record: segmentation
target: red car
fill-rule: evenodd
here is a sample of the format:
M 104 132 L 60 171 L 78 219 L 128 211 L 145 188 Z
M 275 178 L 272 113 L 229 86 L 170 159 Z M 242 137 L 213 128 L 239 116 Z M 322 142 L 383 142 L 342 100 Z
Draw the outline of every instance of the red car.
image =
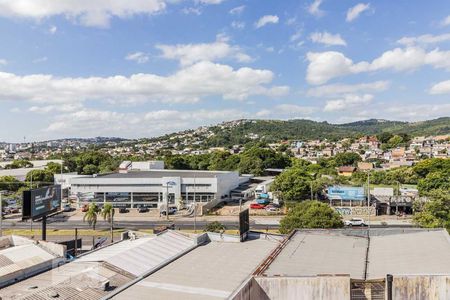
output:
M 251 209 L 264 209 L 265 207 L 264 205 L 256 203 L 251 203 L 250 206 Z

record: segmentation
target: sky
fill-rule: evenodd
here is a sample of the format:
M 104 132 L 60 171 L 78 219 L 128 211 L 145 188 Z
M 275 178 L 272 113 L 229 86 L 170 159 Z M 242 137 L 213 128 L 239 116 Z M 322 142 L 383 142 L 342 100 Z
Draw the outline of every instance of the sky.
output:
M 0 0 L 0 141 L 26 142 L 71 137 L 115 136 L 129 138 L 151 137 L 220 122 L 245 118 L 258 119 L 304 119 L 342 123 L 373 118 L 409 121 L 418 121 L 450 115 L 450 4 L 448 0 L 379 0 L 375 1 L 329 0 L 93 0 Z

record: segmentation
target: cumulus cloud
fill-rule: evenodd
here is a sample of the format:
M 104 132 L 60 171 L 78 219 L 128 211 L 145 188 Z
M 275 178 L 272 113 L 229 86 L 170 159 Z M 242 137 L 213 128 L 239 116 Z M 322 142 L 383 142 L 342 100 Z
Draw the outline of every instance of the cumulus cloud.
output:
M 314 0 L 308 7 L 308 12 L 312 15 L 319 17 L 324 15 L 324 11 L 321 10 L 320 7 L 322 0 Z
M 450 94 L 450 80 L 445 80 L 447 81 L 442 81 L 433 85 L 430 90 L 430 94 Z
M 265 25 L 270 24 L 277 24 L 279 21 L 279 17 L 275 15 L 264 15 L 266 16 L 262 16 L 255 24 L 255 27 L 258 28 L 264 27 Z
M 230 66 L 203 61 L 180 70 L 170 76 L 161 76 L 153 74 L 135 74 L 128 77 L 122 76 L 100 77 L 80 77 L 76 78 L 68 77 L 60 78 L 50 75 L 40 74 L 21 76 L 10 73 L 0 72 L 0 100 L 26 100 L 43 104 L 72 103 L 100 100 L 123 104 L 138 103 L 150 101 L 158 101 L 176 103 L 192 103 L 209 96 L 218 96 L 224 99 L 239 100 L 244 100 L 254 95 L 273 97 L 279 97 L 288 93 L 290 88 L 283 86 L 270 86 L 275 74 L 268 70 L 245 68 L 234 69 Z
M 57 27 L 55 26 L 51 26 L 49 29 L 49 33 L 53 35 L 54 34 L 57 32 Z
M 178 60 L 183 67 L 201 61 L 215 61 L 223 59 L 232 59 L 244 63 L 251 62 L 252 59 L 249 55 L 245 54 L 239 46 L 233 46 L 228 43 L 228 39 L 221 36 L 219 36 L 215 42 L 211 43 L 189 44 L 165 45 L 157 45 L 156 48 L 160 50 L 163 58 Z
M 375 81 L 375 82 L 355 84 L 337 84 L 323 85 L 318 87 L 312 88 L 308 90 L 307 95 L 311 97 L 334 97 L 337 95 L 356 93 L 379 92 L 385 91 L 389 86 L 389 81 Z
M 323 52 L 311 52 L 307 53 L 307 59 L 309 62 L 306 78 L 308 83 L 317 85 L 325 83 L 334 78 L 352 74 L 381 70 L 408 71 L 414 70 L 424 65 L 429 65 L 435 68 L 441 68 L 450 70 L 450 51 L 443 51 L 436 49 L 428 52 L 421 48 L 417 47 L 409 47 L 405 48 L 397 48 L 385 52 L 379 57 L 370 62 L 364 61 L 355 63 L 340 52 L 331 51 Z
M 18 1 L 0 0 L 0 16 L 12 18 L 25 18 L 39 20 L 50 17 L 61 15 L 85 26 L 104 27 L 108 27 L 111 18 L 115 17 L 120 18 L 127 18 L 137 14 L 152 15 L 161 12 L 166 8 L 166 4 L 164 0 L 99 0 L 91 1 L 69 0 L 60 1 L 48 0 L 22 0 Z
M 403 37 L 396 42 L 398 43 L 407 46 L 413 46 L 418 44 L 421 45 L 435 44 L 448 41 L 450 40 L 450 34 L 446 33 L 448 34 L 435 35 L 427 34 L 415 37 Z
M 137 63 L 142 64 L 148 62 L 149 58 L 149 57 L 146 53 L 140 52 L 134 52 L 136 53 L 131 53 L 126 56 L 125 59 L 131 61 L 133 61 Z
M 315 32 L 310 35 L 311 42 L 324 44 L 328 46 L 335 45 L 346 46 L 346 41 L 341 38 L 340 34 L 331 34 L 327 32 L 322 32 L 324 33 L 319 32 Z
M 236 7 L 230 10 L 229 13 L 233 15 L 238 15 L 242 14 L 246 7 L 245 5 L 241 5 L 241 6 Z
M 61 112 L 73 112 L 78 110 L 83 109 L 83 108 L 82 104 L 78 103 L 73 103 L 75 104 L 63 104 L 55 105 L 35 106 L 31 106 L 28 110 L 31 112 L 40 113 Z
M 198 7 L 186 7 L 181 10 L 181 12 L 184 14 L 189 15 L 191 14 L 196 15 L 200 15 L 202 14 L 202 10 Z
M 349 94 L 344 96 L 344 97 L 340 99 L 332 100 L 327 101 L 325 107 L 324 106 L 324 111 L 328 112 L 345 110 L 363 105 L 370 103 L 373 99 L 373 95 L 369 94 L 359 95 L 353 94 Z
M 361 13 L 371 8 L 369 3 L 360 3 L 348 9 L 346 17 L 346 21 L 349 22 L 351 22 L 357 18 L 358 18 Z

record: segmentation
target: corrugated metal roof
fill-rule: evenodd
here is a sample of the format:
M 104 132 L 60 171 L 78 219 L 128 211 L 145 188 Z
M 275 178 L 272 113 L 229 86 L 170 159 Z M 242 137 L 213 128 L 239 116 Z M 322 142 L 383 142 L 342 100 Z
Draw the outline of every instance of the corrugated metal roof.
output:
M 190 238 L 175 232 L 169 231 L 160 235 L 141 244 L 141 245 L 128 250 L 122 253 L 112 256 L 105 260 L 108 263 L 137 276 L 138 276 L 152 269 L 160 264 L 181 253 L 195 244 L 193 239 Z

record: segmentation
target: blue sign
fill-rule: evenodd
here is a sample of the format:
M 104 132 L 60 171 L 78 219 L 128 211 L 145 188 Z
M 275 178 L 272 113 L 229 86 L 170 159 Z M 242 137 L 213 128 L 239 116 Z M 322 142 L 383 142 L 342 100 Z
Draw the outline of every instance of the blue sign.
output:
M 351 200 L 355 201 L 364 200 L 366 199 L 366 196 L 364 187 L 352 187 L 334 186 L 330 186 L 327 191 L 327 195 L 329 199 L 338 200 Z

